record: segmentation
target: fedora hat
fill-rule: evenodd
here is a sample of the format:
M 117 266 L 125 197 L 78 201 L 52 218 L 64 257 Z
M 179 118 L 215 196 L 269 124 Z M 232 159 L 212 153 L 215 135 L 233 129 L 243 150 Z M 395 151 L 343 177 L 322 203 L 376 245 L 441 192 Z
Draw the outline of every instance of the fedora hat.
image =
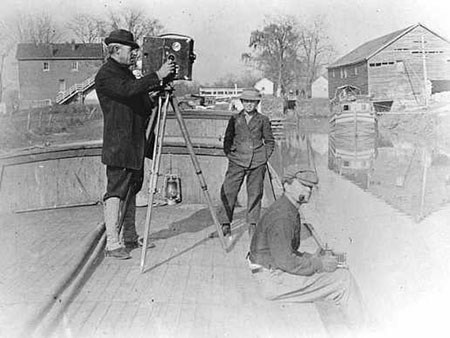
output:
M 253 88 L 248 88 L 250 89 L 244 89 L 240 97 L 241 100 L 258 101 L 259 101 L 262 99 L 262 95 L 261 94 L 257 89 Z
M 139 45 L 134 41 L 134 37 L 132 33 L 129 31 L 123 29 L 119 29 L 111 32 L 110 34 L 105 40 L 106 45 L 108 45 L 112 43 L 117 43 L 130 46 L 134 49 L 139 48 Z

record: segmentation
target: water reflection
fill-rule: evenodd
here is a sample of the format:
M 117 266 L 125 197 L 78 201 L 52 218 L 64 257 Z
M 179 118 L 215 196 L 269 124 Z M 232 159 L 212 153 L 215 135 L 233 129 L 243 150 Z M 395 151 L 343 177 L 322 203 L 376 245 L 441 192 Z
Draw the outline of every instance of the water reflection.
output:
M 379 133 L 377 124 L 367 124 L 358 122 L 356 129 L 354 123 L 343 124 L 330 130 L 329 135 L 328 168 L 351 181 L 363 189 L 381 198 L 387 203 L 418 220 L 423 218 L 450 201 L 449 161 L 436 160 L 446 158 L 435 149 L 420 142 L 405 141 L 404 135 L 384 135 Z
M 375 158 L 377 157 L 376 124 L 372 123 L 360 123 L 359 128 L 356 130 L 353 123 L 344 123 L 335 126 L 330 132 L 329 137 L 328 164 L 329 169 L 352 180 L 358 185 L 364 189 L 368 188 L 370 184 L 370 174 L 372 170 Z
M 427 146 L 419 138 L 415 141 L 402 135 L 389 133 L 385 130 L 379 130 L 377 124 L 370 123 L 346 124 L 340 124 L 329 130 L 327 118 L 313 124 L 302 121 L 295 123 L 285 124 L 283 132 L 285 137 L 277 140 L 276 151 L 271 159 L 271 164 L 279 175 L 283 174 L 285 168 L 291 164 L 304 164 L 321 169 L 328 169 L 357 185 L 364 190 L 378 197 L 395 208 L 419 220 L 437 210 L 450 201 L 450 155 L 443 153 L 436 147 Z

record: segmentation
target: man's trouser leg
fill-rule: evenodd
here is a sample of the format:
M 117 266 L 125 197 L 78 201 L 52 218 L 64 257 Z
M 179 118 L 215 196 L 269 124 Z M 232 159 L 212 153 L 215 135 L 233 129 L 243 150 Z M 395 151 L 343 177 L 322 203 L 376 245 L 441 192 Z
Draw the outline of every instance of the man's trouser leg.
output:
M 117 249 L 121 247 L 119 236 L 118 221 L 119 217 L 120 199 L 117 197 L 111 197 L 105 200 L 104 212 L 104 216 L 106 231 L 107 239 L 106 246 L 106 250 L 110 250 L 109 251 Z
M 294 275 L 277 270 L 271 271 L 263 268 L 263 271 L 253 274 L 264 297 L 270 300 L 290 302 L 313 302 L 323 300 L 331 302 L 337 305 L 342 311 L 351 325 L 363 325 L 367 323 L 367 313 L 363 304 L 360 292 L 355 280 L 349 270 L 345 269 L 338 269 L 331 273 L 317 273 L 310 276 L 304 276 Z
M 248 198 L 247 207 L 247 222 L 256 224 L 258 221 L 260 216 L 264 187 L 264 179 L 267 166 L 265 164 L 256 168 L 248 170 L 247 179 L 247 194 Z
M 218 219 L 220 223 L 232 223 L 234 209 L 238 194 L 242 185 L 245 175 L 245 168 L 239 166 L 229 161 L 228 167 L 222 187 L 220 193 L 222 204 L 219 208 L 218 213 Z
M 136 222 L 135 224 L 136 216 L 136 194 L 130 194 L 129 198 L 125 212 L 123 222 L 122 235 L 123 239 L 123 243 L 128 243 L 135 242 L 139 239 L 136 230 Z M 125 201 L 122 202 L 125 203 Z

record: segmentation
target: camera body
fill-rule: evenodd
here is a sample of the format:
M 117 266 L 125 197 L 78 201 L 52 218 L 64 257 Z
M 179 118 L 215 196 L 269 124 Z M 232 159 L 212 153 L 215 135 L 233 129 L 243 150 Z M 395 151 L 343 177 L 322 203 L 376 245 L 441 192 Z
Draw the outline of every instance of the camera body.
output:
M 175 72 L 170 79 L 173 80 L 192 80 L 192 66 L 196 57 L 193 50 L 194 44 L 193 39 L 187 36 L 172 34 L 169 34 L 156 37 L 144 37 L 142 48 L 143 53 L 142 58 L 142 70 L 144 75 L 156 71 L 170 58 L 176 65 Z

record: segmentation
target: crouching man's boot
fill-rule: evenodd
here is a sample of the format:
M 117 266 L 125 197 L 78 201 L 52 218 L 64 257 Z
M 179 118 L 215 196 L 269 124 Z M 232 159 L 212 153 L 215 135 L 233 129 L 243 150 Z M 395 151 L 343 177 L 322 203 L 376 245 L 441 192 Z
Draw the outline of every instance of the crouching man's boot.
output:
M 119 237 L 119 228 L 118 224 L 120 203 L 120 199 L 115 197 L 111 197 L 105 201 L 104 212 L 104 216 L 106 231 L 107 241 L 106 243 L 105 256 L 123 260 L 131 258 L 129 252 L 120 244 Z

